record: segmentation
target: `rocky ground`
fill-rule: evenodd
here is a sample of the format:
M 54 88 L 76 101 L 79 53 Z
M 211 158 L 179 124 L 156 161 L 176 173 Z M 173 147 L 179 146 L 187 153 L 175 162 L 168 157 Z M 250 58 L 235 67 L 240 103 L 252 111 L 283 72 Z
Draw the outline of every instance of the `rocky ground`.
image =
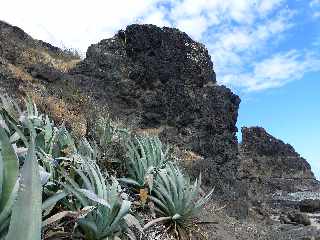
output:
M 229 89 L 217 84 L 216 78 L 211 59 L 205 46 L 194 41 L 184 33 L 176 29 L 168 28 L 161 28 L 151 25 L 132 25 L 118 32 L 113 38 L 103 40 L 89 47 L 84 59 L 32 38 L 21 29 L 0 21 L 0 92 L 9 94 L 19 99 L 29 96 L 46 112 L 58 122 L 64 122 L 78 136 L 89 135 L 92 122 L 101 114 L 108 114 L 138 132 L 146 132 L 159 135 L 163 142 L 171 145 L 188 173 L 196 177 L 201 171 L 205 190 L 215 187 L 214 199 L 200 214 L 197 223 L 192 226 L 194 239 L 259 239 L 263 240 L 320 239 L 319 224 L 320 206 L 320 183 L 315 179 L 309 164 L 291 146 L 272 136 L 260 127 L 242 128 L 242 142 L 238 143 L 236 136 L 237 131 L 236 124 L 240 98 Z M 160 225 L 159 229 L 150 235 L 149 239 L 166 239 L 171 238 Z

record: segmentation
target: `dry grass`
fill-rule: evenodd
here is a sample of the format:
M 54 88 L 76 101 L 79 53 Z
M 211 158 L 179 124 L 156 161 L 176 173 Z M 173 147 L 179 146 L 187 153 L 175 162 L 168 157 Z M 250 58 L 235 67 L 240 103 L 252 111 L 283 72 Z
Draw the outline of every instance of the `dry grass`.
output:
M 14 78 L 24 81 L 32 82 L 33 80 L 32 76 L 28 73 L 20 68 L 15 66 L 11 64 L 8 64 L 7 67 L 11 73 Z
M 32 66 L 32 65 L 41 63 L 52 67 L 62 72 L 67 72 L 71 69 L 75 67 L 77 63 L 78 63 L 82 60 L 80 59 L 71 59 L 60 57 L 61 56 L 54 57 L 47 52 L 47 51 L 31 48 L 29 48 L 22 52 L 21 55 L 20 64 L 24 65 L 26 67 Z
M 139 136 L 159 136 L 159 135 L 163 130 L 163 128 L 161 127 L 159 128 L 146 128 L 142 129 L 142 128 L 135 129 L 134 128 L 133 133 Z
M 204 159 L 203 156 L 199 155 L 196 153 L 192 151 L 188 150 L 183 150 L 182 153 L 182 159 L 185 161 L 190 162 L 202 160 Z
M 39 95 L 33 94 L 31 96 L 33 100 L 40 109 L 50 114 L 53 119 L 57 122 L 60 123 L 64 122 L 70 126 L 73 134 L 78 137 L 86 136 L 87 131 L 87 121 L 85 117 L 81 111 L 80 106 L 76 111 L 75 106 L 71 107 L 61 99 L 52 96 L 44 97 Z

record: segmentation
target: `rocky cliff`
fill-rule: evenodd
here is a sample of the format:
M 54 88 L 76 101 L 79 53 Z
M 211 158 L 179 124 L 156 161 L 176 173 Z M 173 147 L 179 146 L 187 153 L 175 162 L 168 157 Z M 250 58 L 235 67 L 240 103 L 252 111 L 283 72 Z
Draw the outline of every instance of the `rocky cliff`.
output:
M 31 95 L 44 110 L 48 111 L 59 121 L 64 120 L 80 134 L 86 134 L 86 128 L 104 108 L 114 117 L 133 122 L 137 129 L 157 129 L 163 141 L 175 145 L 182 151 L 190 151 L 199 156 L 196 161 L 191 162 L 190 172 L 197 176 L 201 171 L 206 185 L 213 186 L 222 193 L 230 192 L 236 183 L 236 172 L 239 165 L 236 132 L 236 122 L 240 99 L 226 87 L 217 85 L 213 65 L 207 50 L 202 44 L 195 42 L 183 32 L 170 28 L 160 28 L 153 25 L 132 25 L 117 33 L 113 38 L 104 40 L 89 47 L 85 59 L 81 61 L 48 44 L 33 39 L 20 29 L 1 22 L 0 27 L 1 87 L 4 91 L 20 95 Z
M 209 185 L 216 185 L 220 192 L 235 184 L 236 170 L 239 164 L 236 160 L 237 156 L 236 122 L 240 98 L 225 87 L 217 85 L 212 63 L 207 50 L 203 45 L 195 42 L 184 33 L 172 28 L 159 28 L 153 25 L 130 25 L 124 31 L 120 31 L 113 38 L 104 40 L 89 47 L 85 59 L 71 73 L 89 76 L 81 84 L 94 98 L 103 103 L 107 103 L 114 116 L 122 118 L 136 119 L 138 128 L 154 128 L 159 129 L 161 138 L 165 141 L 202 156 L 204 158 L 194 163 L 192 173 L 198 175 L 201 171 L 204 176 L 204 182 Z
M 182 157 L 189 172 L 196 176 L 201 172 L 206 186 L 216 186 L 216 192 L 234 196 L 234 192 L 249 192 L 250 196 L 259 193 L 270 193 L 278 190 L 293 191 L 306 189 L 317 184 L 307 162 L 296 153 L 292 147 L 273 137 L 260 128 L 246 128 L 242 129 L 243 139 L 238 151 L 236 124 L 240 99 L 226 87 L 217 84 L 212 62 L 206 48 L 201 44 L 194 41 L 184 33 L 174 28 L 160 28 L 153 25 L 131 25 L 117 33 L 114 37 L 90 46 L 83 60 L 67 52 L 32 38 L 20 29 L 0 21 L 0 91 L 19 97 L 31 96 L 42 109 L 47 112 L 58 122 L 66 121 L 67 125 L 78 135 L 89 134 L 90 125 L 99 115 L 107 112 L 112 116 L 133 125 L 137 130 L 152 129 L 158 133 L 164 142 L 169 143 L 177 147 L 180 152 L 191 153 L 186 157 Z
M 281 192 L 288 192 L 311 191 L 314 189 L 318 188 L 319 184 L 315 179 L 314 175 L 308 162 L 297 153 L 292 146 L 272 136 L 260 127 L 254 127 L 248 128 L 244 127 L 242 130 L 242 141 L 239 147 L 241 162 L 239 170 L 239 176 L 248 186 L 248 192 L 251 197 L 262 197 L 266 194 Z

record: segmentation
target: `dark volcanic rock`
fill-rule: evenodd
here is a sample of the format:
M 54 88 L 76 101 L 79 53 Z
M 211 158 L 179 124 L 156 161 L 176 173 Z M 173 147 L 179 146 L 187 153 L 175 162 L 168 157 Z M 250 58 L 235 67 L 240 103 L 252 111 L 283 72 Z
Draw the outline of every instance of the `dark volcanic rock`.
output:
M 90 76 L 81 84 L 99 100 L 107 104 L 115 116 L 125 118 L 138 117 L 138 125 L 142 128 L 162 128 L 161 136 L 163 140 L 177 145 L 182 148 L 190 150 L 204 157 L 203 161 L 195 162 L 192 173 L 197 176 L 201 170 L 205 184 L 215 186 L 222 191 L 228 189 L 228 185 L 234 185 L 236 172 L 238 167 L 237 154 L 236 124 L 238 108 L 241 99 L 225 87 L 216 85 L 215 75 L 208 51 L 203 45 L 195 42 L 184 33 L 172 28 L 160 28 L 153 25 L 132 25 L 127 27 L 125 31 L 120 31 L 114 38 L 103 40 L 97 44 L 90 46 L 87 52 L 86 59 L 74 70 L 74 74 L 80 74 Z
M 98 112 L 92 113 L 107 108 L 112 116 L 133 124 L 138 128 L 153 128 L 160 129 L 162 141 L 176 145 L 182 150 L 189 150 L 201 156 L 200 161 L 194 161 L 189 169 L 196 176 L 202 171 L 204 184 L 214 187 L 221 192 L 232 192 L 236 181 L 236 173 L 239 165 L 236 132 L 236 123 L 240 99 L 226 87 L 217 85 L 213 65 L 207 50 L 203 45 L 194 41 L 186 34 L 176 29 L 168 28 L 160 28 L 153 25 L 131 25 L 111 38 L 102 41 L 89 47 L 85 59 L 78 64 L 79 60 L 48 44 L 34 39 L 20 29 L 0 21 L 0 62 L 0 77 L 2 90 L 11 93 L 31 94 L 42 110 L 59 109 L 57 113 L 51 115 L 69 122 L 77 123 L 86 116 L 85 121 L 81 121 L 81 128 L 97 118 Z M 85 105 L 83 99 L 90 105 Z M 74 68 L 75 62 L 79 65 Z
M 306 214 L 296 211 L 291 211 L 293 212 L 289 212 L 288 215 L 287 215 L 290 221 L 295 223 L 304 225 L 306 226 L 311 225 L 311 223 L 310 218 Z
M 318 199 L 306 199 L 300 202 L 299 203 L 299 207 L 302 212 L 308 212 L 312 213 L 315 212 L 320 211 L 320 200 Z
M 291 192 L 303 191 L 316 189 L 319 185 L 315 178 L 307 161 L 298 154 L 291 145 L 285 143 L 269 134 L 261 127 L 254 127 L 250 128 L 242 128 L 242 142 L 240 145 L 241 166 L 239 170 L 239 177 L 247 183 L 249 190 L 249 195 L 258 195 L 263 196 L 263 194 L 274 193 L 278 191 Z

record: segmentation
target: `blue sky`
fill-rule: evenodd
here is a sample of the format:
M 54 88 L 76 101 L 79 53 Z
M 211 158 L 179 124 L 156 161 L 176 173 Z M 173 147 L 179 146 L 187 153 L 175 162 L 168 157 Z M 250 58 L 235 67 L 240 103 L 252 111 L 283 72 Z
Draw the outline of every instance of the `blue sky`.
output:
M 44 4 L 44 0 L 4 0 L 1 4 L 0 19 L 20 27 L 36 38 L 44 40 L 61 47 L 75 48 L 84 53 L 89 45 L 105 38 L 113 36 L 116 31 L 132 23 L 151 23 L 160 26 L 171 26 L 179 28 L 207 46 L 213 60 L 218 82 L 229 87 L 242 98 L 239 115 L 238 126 L 263 126 L 273 135 L 293 145 L 300 154 L 310 162 L 315 173 L 320 178 L 320 106 L 320 0 L 119 0 L 115 1 L 101 0 L 80 1 L 76 0 L 57 0 L 52 4 Z

